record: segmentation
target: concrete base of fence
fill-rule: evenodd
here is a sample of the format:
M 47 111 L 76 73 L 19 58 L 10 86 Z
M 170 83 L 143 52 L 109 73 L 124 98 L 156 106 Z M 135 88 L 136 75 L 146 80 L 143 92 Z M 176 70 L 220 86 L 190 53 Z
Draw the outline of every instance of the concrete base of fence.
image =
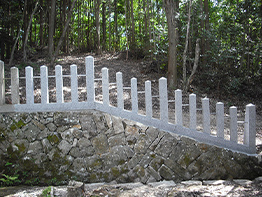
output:
M 179 181 L 183 180 L 232 179 L 252 179 L 262 175 L 262 165 L 256 156 L 250 156 L 198 142 L 194 140 L 163 131 L 134 122 L 94 110 L 88 110 L 79 112 L 53 112 L 31 113 L 6 113 L 0 115 L 0 171 L 4 174 L 12 176 L 16 174 L 19 175 L 19 180 L 24 184 L 63 184 L 72 180 L 81 181 L 87 183 L 115 181 L 119 183 L 128 182 L 140 182 L 145 183 L 164 180 L 170 180 Z

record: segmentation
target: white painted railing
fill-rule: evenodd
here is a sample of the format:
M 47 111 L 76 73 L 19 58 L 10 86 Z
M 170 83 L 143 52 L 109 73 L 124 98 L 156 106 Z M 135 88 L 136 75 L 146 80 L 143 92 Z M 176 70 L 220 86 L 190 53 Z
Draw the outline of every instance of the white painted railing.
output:
M 0 60 L 0 112 L 33 112 L 56 111 L 70 111 L 90 109 L 94 109 L 109 113 L 113 115 L 132 120 L 164 130 L 193 138 L 204 143 L 210 144 L 236 151 L 251 154 L 256 154 L 256 117 L 255 106 L 251 104 L 247 105 L 245 114 L 243 143 L 238 143 L 237 118 L 237 107 L 230 107 L 230 140 L 226 140 L 224 136 L 224 104 L 220 102 L 216 104 L 216 126 L 217 130 L 216 135 L 211 135 L 210 117 L 209 98 L 202 98 L 202 119 L 203 131 L 196 130 L 197 122 L 196 94 L 189 94 L 189 128 L 183 127 L 182 94 L 181 90 L 175 90 L 175 124 L 169 122 L 168 104 L 167 79 L 163 77 L 159 79 L 159 92 L 160 114 L 160 119 L 154 118 L 153 115 L 152 103 L 151 82 L 146 80 L 145 85 L 145 105 L 146 115 L 139 114 L 138 100 L 137 81 L 136 77 L 131 79 L 131 99 L 132 109 L 128 110 L 124 109 L 124 89 L 121 71 L 116 73 L 117 103 L 117 107 L 110 105 L 109 90 L 109 77 L 107 68 L 102 68 L 102 86 L 103 102 L 95 101 L 95 94 L 94 60 L 91 56 L 85 57 L 86 73 L 84 76 L 86 79 L 86 87 L 87 95 L 86 101 L 79 102 L 78 97 L 78 77 L 76 65 L 71 65 L 71 95 L 71 102 L 64 102 L 63 87 L 63 77 L 69 77 L 62 74 L 62 66 L 55 66 L 55 76 L 50 76 L 48 76 L 48 69 L 45 65 L 40 67 L 40 76 L 33 76 L 33 67 L 25 67 L 26 91 L 26 104 L 19 104 L 19 79 L 24 78 L 19 76 L 17 67 L 11 68 L 11 104 L 5 104 L 5 84 L 4 63 Z M 51 77 L 55 77 L 56 89 L 56 103 L 49 103 L 49 94 L 48 79 Z M 41 82 L 41 103 L 34 103 L 34 78 L 40 78 Z

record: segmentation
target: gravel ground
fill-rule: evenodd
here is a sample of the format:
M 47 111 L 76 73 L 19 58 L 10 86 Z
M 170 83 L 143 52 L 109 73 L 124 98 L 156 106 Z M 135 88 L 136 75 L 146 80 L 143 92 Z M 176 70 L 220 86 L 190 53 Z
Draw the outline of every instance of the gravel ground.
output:
M 78 196 L 91 197 L 162 197 L 166 196 L 171 197 L 210 197 L 208 196 L 217 197 L 229 197 L 258 196 L 262 196 L 262 177 L 258 177 L 258 178 L 252 181 L 239 179 L 230 181 L 221 180 L 205 181 L 185 181 L 180 183 L 176 183 L 172 181 L 166 181 L 150 183 L 146 185 L 139 183 L 129 183 L 119 184 L 109 183 L 111 184 L 101 183 L 86 184 L 80 183 L 81 187 L 75 187 L 75 193 L 71 192 L 69 196 L 68 190 L 69 186 L 65 186 L 49 187 L 52 191 L 47 194 L 50 196 L 57 196 L 65 197 L 63 196 L 74 197 Z M 17 197 L 39 197 L 43 196 L 43 191 L 47 189 L 47 187 L 11 187 L 9 188 L 0 188 L 0 196 Z

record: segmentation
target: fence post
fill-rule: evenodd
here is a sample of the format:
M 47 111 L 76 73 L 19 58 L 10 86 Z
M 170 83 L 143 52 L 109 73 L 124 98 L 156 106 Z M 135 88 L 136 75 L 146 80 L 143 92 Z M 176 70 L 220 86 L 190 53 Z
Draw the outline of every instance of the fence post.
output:
M 192 94 L 189 95 L 189 106 L 190 122 L 190 129 L 194 129 L 195 131 L 196 127 L 197 118 L 196 113 L 196 95 L 192 93 Z
M 34 104 L 34 92 L 33 77 L 33 68 L 29 66 L 28 66 L 25 68 L 26 74 L 25 73 L 26 79 L 26 103 L 29 104 Z
M 4 66 L 4 62 L 0 60 L 0 105 L 6 104 L 5 103 L 5 82 L 4 77 L 5 79 Z
M 224 138 L 224 104 L 222 102 L 218 102 L 216 105 L 216 119 L 217 133 L 217 137 Z
M 19 90 L 19 72 L 18 68 L 14 67 L 12 67 L 11 70 L 11 94 L 12 104 L 18 104 L 20 103 Z
M 203 132 L 206 133 L 210 134 L 210 115 L 209 100 L 208 98 L 203 98 L 202 101 L 202 106 L 203 122 Z
M 151 81 L 147 80 L 145 83 L 145 98 L 146 112 L 146 116 L 151 119 L 152 117 L 152 94 L 151 85 Z
M 247 105 L 246 106 L 245 120 L 244 131 L 244 143 L 252 149 L 252 153 L 256 153 L 256 112 L 255 105 L 251 104 L 249 104 Z
M 233 106 L 231 107 L 230 108 L 230 112 L 229 110 L 230 114 L 230 141 L 237 142 L 238 142 L 237 126 L 237 107 Z
M 182 91 L 180 89 L 176 89 L 178 90 L 175 90 L 175 118 L 176 124 L 181 125 L 182 127 L 183 123 L 183 119 L 182 106 Z
M 138 113 L 138 103 L 137 88 L 137 80 L 136 78 L 132 78 L 131 81 L 131 92 L 132 108 L 132 112 L 134 113 Z
M 122 74 L 121 72 L 117 72 L 116 74 L 117 90 L 117 107 L 122 110 L 124 109 L 123 91 L 123 85 Z
M 109 106 L 109 84 L 108 73 L 108 69 L 106 68 L 102 68 L 102 87 L 103 101 L 103 105 L 108 106 Z
M 87 96 L 87 101 L 89 104 L 93 104 L 95 100 L 95 95 L 94 78 L 94 58 L 91 56 L 89 56 L 85 58 L 86 74 L 86 80 Z
M 41 102 L 42 104 L 46 104 L 49 103 L 49 98 L 48 83 L 48 70 L 47 66 L 41 66 L 40 70 L 41 80 Z
M 168 103 L 167 86 L 167 79 L 163 77 L 162 76 L 159 80 L 159 90 L 160 106 L 160 120 L 167 123 L 168 121 Z
M 56 83 L 56 99 L 57 103 L 62 103 L 64 102 L 63 89 L 63 81 L 62 70 L 62 66 L 58 65 L 56 66 L 55 67 Z
M 78 80 L 77 71 L 77 67 L 76 65 L 72 65 L 70 66 L 71 78 L 71 95 L 72 103 L 77 103 L 78 101 Z

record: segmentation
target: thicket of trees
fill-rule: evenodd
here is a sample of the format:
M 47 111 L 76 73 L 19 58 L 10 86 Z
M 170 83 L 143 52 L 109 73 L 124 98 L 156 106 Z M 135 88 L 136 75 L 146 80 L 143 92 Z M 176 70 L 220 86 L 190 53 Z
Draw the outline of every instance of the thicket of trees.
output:
M 262 80 L 262 6 L 260 0 L 105 0 L 0 0 L 0 43 L 1 59 L 8 62 L 14 52 L 20 51 L 25 62 L 28 55 L 36 53 L 47 48 L 47 54 L 52 63 L 59 53 L 84 52 L 95 52 L 100 55 L 104 51 L 112 52 L 127 51 L 127 57 L 138 58 L 148 58 L 157 60 L 161 68 L 168 69 L 169 86 L 175 87 L 180 78 L 185 84 L 193 70 L 194 64 L 197 68 L 197 76 L 194 83 L 201 83 L 208 90 L 218 89 L 224 92 L 249 94 L 248 85 L 261 86 Z M 199 46 L 199 61 L 195 61 L 198 57 L 196 46 Z M 195 44 L 199 38 L 199 45 Z

